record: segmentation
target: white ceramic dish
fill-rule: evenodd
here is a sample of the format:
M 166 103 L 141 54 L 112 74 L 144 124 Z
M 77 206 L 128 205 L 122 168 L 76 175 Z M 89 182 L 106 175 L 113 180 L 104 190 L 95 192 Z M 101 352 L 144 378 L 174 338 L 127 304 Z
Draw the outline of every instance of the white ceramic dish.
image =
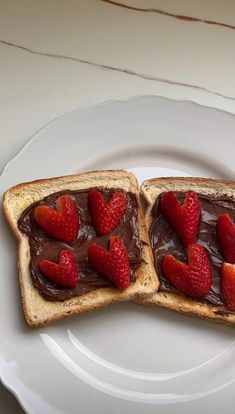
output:
M 206 412 L 234 414 L 235 370 L 235 333 L 234 328 L 201 321 L 159 309 L 146 309 L 130 303 L 117 305 L 88 314 L 61 321 L 51 326 L 39 329 L 28 329 L 22 315 L 16 267 L 16 245 L 1 214 L 0 250 L 1 258 L 0 300 L 1 327 L 0 354 L 0 369 L 3 383 L 15 393 L 25 410 L 31 414 L 118 413 L 191 413 Z M 156 97 L 140 97 L 131 100 L 104 104 L 87 110 L 75 111 L 57 119 L 38 132 L 6 167 L 0 179 L 1 193 L 10 186 L 20 182 L 45 177 L 69 174 L 74 172 L 104 168 L 128 168 L 136 172 L 140 180 L 151 176 L 176 175 L 194 175 L 207 177 L 235 178 L 235 117 L 227 113 L 202 107 L 189 102 L 176 102 Z

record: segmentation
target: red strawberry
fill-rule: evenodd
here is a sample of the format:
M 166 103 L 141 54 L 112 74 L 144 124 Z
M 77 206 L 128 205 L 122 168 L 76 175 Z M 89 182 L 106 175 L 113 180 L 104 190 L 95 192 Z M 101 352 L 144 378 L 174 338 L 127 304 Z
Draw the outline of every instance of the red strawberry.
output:
M 230 263 L 235 263 L 235 226 L 230 217 L 228 213 L 223 213 L 225 214 L 220 214 L 218 218 L 216 230 L 217 230 L 217 235 L 220 245 L 222 253 L 223 256 L 226 261 Z
M 70 250 L 66 249 L 60 252 L 59 262 L 58 264 L 48 260 L 41 260 L 38 265 L 41 272 L 45 276 L 50 280 L 58 284 L 72 289 L 76 287 L 78 280 L 78 268 L 76 260 L 73 254 Z
M 123 243 L 120 238 L 116 236 L 112 236 L 110 239 L 110 249 L 108 253 L 103 247 L 96 244 L 92 244 L 88 249 L 88 258 L 90 262 L 97 271 L 102 274 L 109 279 L 120 289 L 126 289 L 130 284 L 130 267 L 128 255 L 125 247 Z
M 94 190 L 89 193 L 89 206 L 92 219 L 95 228 L 98 234 L 104 235 L 109 233 L 116 228 L 125 212 L 127 205 L 127 196 L 122 192 L 118 191 L 114 193 L 108 203 L 106 203 L 100 191 Z
M 79 228 L 79 219 L 78 212 L 75 201 L 71 197 L 67 195 L 62 195 L 57 199 L 56 204 L 57 210 L 54 209 L 45 205 L 40 205 L 34 209 L 34 217 L 38 224 L 51 236 L 62 241 L 70 243 L 74 242 L 76 240 Z
M 186 247 L 190 244 L 197 242 L 197 236 L 199 224 L 201 207 L 200 206 L 200 202 L 196 193 L 192 191 L 187 192 L 184 202 L 181 206 L 174 192 L 170 191 L 162 195 L 161 200 L 161 210 L 163 215 L 168 222 L 178 235 L 182 244 Z
M 171 255 L 167 255 L 163 257 L 162 264 L 162 269 L 165 275 L 176 288 L 183 293 L 187 295 L 198 297 L 202 297 L 206 295 L 210 290 L 211 286 L 212 278 L 210 263 L 206 253 L 203 247 L 197 244 L 190 244 L 187 249 L 188 255 L 188 265 L 177 260 Z
M 223 296 L 225 303 L 230 310 L 235 311 L 235 265 L 230 264 L 224 262 L 221 267 L 221 292 Z

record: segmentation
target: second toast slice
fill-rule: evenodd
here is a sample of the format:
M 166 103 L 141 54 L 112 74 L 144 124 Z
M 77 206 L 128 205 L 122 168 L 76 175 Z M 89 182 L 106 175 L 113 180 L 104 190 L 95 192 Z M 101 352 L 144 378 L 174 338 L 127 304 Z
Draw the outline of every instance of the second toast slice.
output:
M 157 275 L 160 280 L 160 286 L 158 292 L 145 298 L 136 300 L 137 303 L 147 306 L 160 306 L 186 314 L 215 320 L 230 324 L 235 324 L 235 312 L 228 309 L 223 300 L 220 288 L 220 275 L 221 265 L 224 260 L 221 253 L 216 234 L 216 225 L 219 214 L 229 212 L 233 221 L 235 218 L 235 182 L 231 181 L 207 179 L 201 178 L 157 178 L 144 181 L 141 188 L 141 194 L 147 204 L 147 208 L 145 219 L 153 252 L 155 242 L 151 233 L 154 225 L 159 233 L 157 236 L 159 250 L 154 252 L 155 260 L 155 270 Z M 165 278 L 161 268 L 161 261 L 163 254 L 178 254 L 178 259 L 184 262 L 186 259 L 186 250 L 178 241 L 178 237 L 172 229 L 164 220 L 161 215 L 157 215 L 156 212 L 160 203 L 160 198 L 163 193 L 170 192 L 181 194 L 182 201 L 188 191 L 192 191 L 198 194 L 202 207 L 201 220 L 204 224 L 200 226 L 199 242 L 206 250 L 208 254 L 212 269 L 212 286 L 208 295 L 200 299 L 193 298 L 178 291 Z M 209 204 L 213 205 L 213 212 L 210 212 Z M 175 241 L 178 246 L 178 252 L 174 245 Z M 206 232 L 209 232 L 209 239 L 207 240 Z

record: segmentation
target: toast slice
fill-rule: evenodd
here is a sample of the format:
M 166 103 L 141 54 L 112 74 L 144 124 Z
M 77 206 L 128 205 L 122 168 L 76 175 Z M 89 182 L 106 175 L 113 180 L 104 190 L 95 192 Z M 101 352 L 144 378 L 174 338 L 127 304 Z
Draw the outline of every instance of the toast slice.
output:
M 145 220 L 148 233 L 149 231 L 153 220 L 152 209 L 158 196 L 162 193 L 168 191 L 186 192 L 192 190 L 202 195 L 216 197 L 230 197 L 234 203 L 235 208 L 235 181 L 230 181 L 199 178 L 171 178 L 159 178 L 147 180 L 142 183 L 141 190 L 141 195 L 147 205 Z M 224 304 L 219 305 L 205 303 L 204 301 L 195 300 L 183 294 L 177 292 L 161 290 L 161 281 L 158 292 L 145 298 L 142 298 L 135 300 L 136 303 L 147 306 L 160 306 L 186 314 L 208 319 L 214 320 L 229 324 L 235 324 L 235 312 L 230 311 Z M 160 279 L 160 274 L 156 276 Z M 155 270 L 157 274 L 159 272 Z
M 141 208 L 139 206 L 139 191 L 136 177 L 130 172 L 123 170 L 104 170 L 54 178 L 39 180 L 34 181 L 17 185 L 7 190 L 4 195 L 3 207 L 6 218 L 18 241 L 18 262 L 19 278 L 23 309 L 27 323 L 31 326 L 39 326 L 48 324 L 63 317 L 91 310 L 108 305 L 114 302 L 127 301 L 132 299 L 138 295 L 146 295 L 155 292 L 158 287 L 158 281 L 154 272 L 152 254 L 151 250 L 148 243 L 148 236 L 146 230 Z M 122 291 L 114 287 L 103 287 L 92 291 L 81 296 L 76 296 L 64 301 L 51 301 L 44 298 L 34 286 L 30 271 L 30 246 L 28 236 L 20 231 L 18 225 L 18 221 L 25 209 L 34 203 L 53 193 L 68 190 L 80 190 L 94 188 L 94 187 L 103 188 L 120 189 L 126 192 L 131 192 L 136 195 L 138 202 L 137 221 L 139 237 L 142 242 L 142 262 L 135 272 L 135 281 L 126 289 Z

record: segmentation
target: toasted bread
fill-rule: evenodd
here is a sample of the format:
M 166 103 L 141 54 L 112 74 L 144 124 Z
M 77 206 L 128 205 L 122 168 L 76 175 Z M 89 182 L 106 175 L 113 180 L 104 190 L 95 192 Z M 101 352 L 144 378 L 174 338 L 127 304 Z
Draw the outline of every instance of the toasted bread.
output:
M 235 205 L 235 181 L 230 181 L 188 177 L 186 178 L 157 178 L 144 181 L 141 187 L 141 197 L 143 197 L 147 206 L 145 218 L 148 233 L 153 219 L 152 213 L 152 209 L 158 196 L 162 193 L 168 191 L 181 191 L 185 192 L 191 190 L 203 195 L 222 196 L 231 197 L 234 201 Z M 160 289 L 157 293 L 150 295 L 146 298 L 141 298 L 134 301 L 137 303 L 147 306 L 161 306 L 182 313 L 199 317 L 218 321 L 229 324 L 235 324 L 235 312 L 230 311 L 226 306 L 220 305 L 212 305 L 199 300 L 195 300 L 181 293 L 169 292 Z
M 114 302 L 131 300 L 138 295 L 144 295 L 152 293 L 156 291 L 158 287 L 158 281 L 154 272 L 152 254 L 151 250 L 148 244 L 148 238 L 142 213 L 141 208 L 138 206 L 138 223 L 139 237 L 143 241 L 142 248 L 142 263 L 135 273 L 135 281 L 131 283 L 130 287 L 122 291 L 114 287 L 99 288 L 84 295 L 71 298 L 64 301 L 51 301 L 43 298 L 32 282 L 29 265 L 30 265 L 30 249 L 29 240 L 27 236 L 19 230 L 18 221 L 24 210 L 32 204 L 53 193 L 65 190 L 76 190 L 87 189 L 96 187 L 107 188 L 117 188 L 127 192 L 133 192 L 139 199 L 139 193 L 138 184 L 136 178 L 132 173 L 122 170 L 105 170 L 47 179 L 32 181 L 34 182 L 22 183 L 11 188 L 5 192 L 3 204 L 4 212 L 12 230 L 18 241 L 18 260 L 19 279 L 24 313 L 27 323 L 31 326 L 39 326 L 48 324 L 63 317 L 91 310 L 108 305 Z

